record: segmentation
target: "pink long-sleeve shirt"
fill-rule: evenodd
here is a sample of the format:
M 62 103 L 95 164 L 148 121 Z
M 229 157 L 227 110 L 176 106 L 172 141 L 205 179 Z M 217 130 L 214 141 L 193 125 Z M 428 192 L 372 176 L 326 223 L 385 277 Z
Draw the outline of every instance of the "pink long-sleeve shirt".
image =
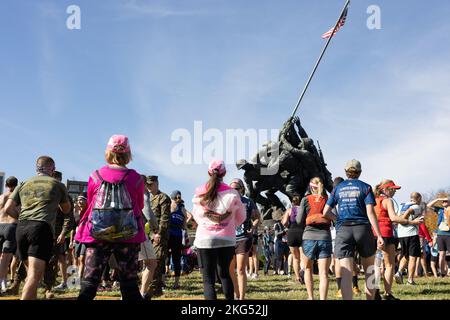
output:
M 192 215 L 198 225 L 195 238 L 194 245 L 198 248 L 206 249 L 211 248 L 218 248 L 222 247 L 235 246 L 236 242 L 235 232 L 237 226 L 241 225 L 246 220 L 246 210 L 240 199 L 239 193 L 227 185 L 223 183 L 219 186 L 218 195 L 214 208 L 207 208 L 201 204 L 201 195 L 206 192 L 207 184 L 196 189 L 195 194 L 192 201 L 193 205 Z M 231 212 L 230 216 L 219 222 L 213 221 L 205 215 L 209 209 L 219 216 Z
M 128 174 L 124 181 L 131 198 L 133 206 L 133 212 L 138 221 L 138 232 L 136 236 L 131 239 L 122 241 L 124 243 L 140 243 L 145 241 L 145 235 L 142 210 L 144 206 L 144 182 L 142 176 L 132 169 L 120 168 L 108 166 L 105 166 L 98 170 L 103 180 L 113 183 L 117 183 L 121 181 L 127 170 L 129 170 Z M 75 236 L 75 240 L 82 243 L 96 243 L 100 241 L 93 238 L 90 233 L 92 228 L 92 225 L 90 219 L 98 190 L 102 182 L 94 171 L 89 178 L 88 182 L 87 199 L 88 207 L 80 222 L 77 232 Z

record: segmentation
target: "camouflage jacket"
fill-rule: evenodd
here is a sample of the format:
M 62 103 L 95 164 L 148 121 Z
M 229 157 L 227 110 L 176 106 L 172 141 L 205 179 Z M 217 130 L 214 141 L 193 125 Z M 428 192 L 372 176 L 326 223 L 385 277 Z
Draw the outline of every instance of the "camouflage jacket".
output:
M 166 194 L 159 191 L 156 195 L 151 195 L 151 209 L 156 217 L 158 223 L 159 231 L 158 233 L 163 236 L 168 234 L 169 227 L 170 221 L 170 208 L 171 202 L 170 197 Z

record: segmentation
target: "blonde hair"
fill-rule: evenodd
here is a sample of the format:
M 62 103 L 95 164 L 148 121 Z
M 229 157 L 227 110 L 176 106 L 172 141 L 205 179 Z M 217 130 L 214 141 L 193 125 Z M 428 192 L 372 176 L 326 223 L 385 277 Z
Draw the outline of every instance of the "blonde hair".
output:
M 318 186 L 316 190 L 315 190 L 311 187 L 310 186 L 311 194 L 317 195 L 316 196 L 316 200 L 317 200 L 321 197 L 325 196 L 326 194 L 325 190 L 324 185 L 321 178 L 319 177 L 315 177 L 310 180 L 310 183 L 314 184 Z
M 382 186 L 389 183 L 393 183 L 393 180 L 387 179 L 385 179 L 380 182 L 380 183 L 375 186 L 375 196 L 378 197 L 382 195 L 382 194 L 386 195 L 383 191 L 387 189 L 393 189 L 389 187 L 387 188 L 383 188 L 382 190 L 381 186 Z
M 113 164 L 121 166 L 124 166 L 128 164 L 132 159 L 132 157 L 131 152 L 117 153 L 106 149 L 105 154 L 105 159 L 108 164 Z

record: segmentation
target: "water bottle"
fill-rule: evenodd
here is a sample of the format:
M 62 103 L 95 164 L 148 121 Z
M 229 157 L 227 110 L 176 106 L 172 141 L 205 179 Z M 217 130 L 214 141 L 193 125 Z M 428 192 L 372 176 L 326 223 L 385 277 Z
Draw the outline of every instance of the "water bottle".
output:
M 383 255 L 381 250 L 379 248 L 376 253 L 375 262 L 377 268 L 381 268 L 382 266 Z

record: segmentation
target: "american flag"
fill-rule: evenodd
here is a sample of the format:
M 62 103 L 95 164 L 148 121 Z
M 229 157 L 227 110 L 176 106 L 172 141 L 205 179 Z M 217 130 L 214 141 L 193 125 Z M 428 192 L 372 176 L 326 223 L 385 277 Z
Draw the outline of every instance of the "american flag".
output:
M 337 33 L 337 32 L 345 23 L 348 10 L 348 8 L 346 8 L 342 17 L 339 21 L 339 22 L 333 35 Z M 332 28 L 323 34 L 322 35 L 321 37 L 324 39 L 330 38 L 333 32 L 334 28 L 333 26 Z

